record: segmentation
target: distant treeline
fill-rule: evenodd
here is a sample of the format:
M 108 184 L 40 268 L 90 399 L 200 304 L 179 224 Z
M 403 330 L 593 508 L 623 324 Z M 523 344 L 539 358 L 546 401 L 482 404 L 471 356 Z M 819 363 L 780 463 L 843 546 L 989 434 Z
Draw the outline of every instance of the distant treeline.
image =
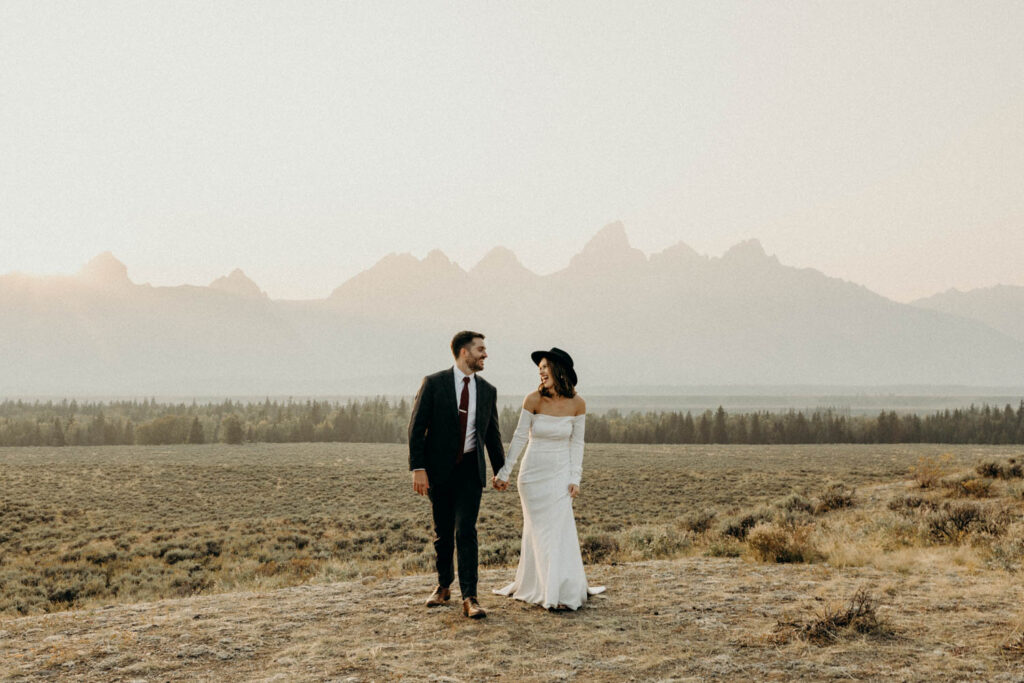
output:
M 0 446 L 134 445 L 270 442 L 354 442 L 405 443 L 411 402 L 371 398 L 346 402 L 314 401 L 267 401 L 254 403 L 166 404 L 154 400 L 101 402 L 0 402 Z M 884 411 L 875 416 L 849 416 L 833 410 L 729 414 L 721 407 L 698 414 L 665 411 L 622 414 L 615 409 L 600 415 L 588 415 L 586 437 L 590 443 L 705 444 L 903 443 L 1024 444 L 1024 400 L 1017 408 L 984 406 L 941 411 L 925 416 Z M 508 441 L 518 421 L 519 410 L 505 406 L 500 415 L 501 432 Z
M 94 402 L 62 401 L 33 402 L 7 400 L 0 402 L 0 446 L 41 445 L 86 445 L 335 441 L 398 443 L 406 441 L 411 405 L 407 399 L 395 401 L 379 397 L 344 402 L 319 400 L 242 402 L 228 400 L 218 403 L 159 403 L 155 400 Z M 849 416 L 836 411 L 728 414 L 723 408 L 698 414 L 671 412 L 589 415 L 587 419 L 587 441 L 604 443 L 1024 443 L 1024 399 L 1016 409 L 973 405 L 969 408 L 943 411 L 926 416 L 883 412 L 876 416 Z M 520 411 L 506 407 L 501 413 L 502 436 L 510 439 Z
M 264 442 L 401 442 L 405 440 L 410 408 L 408 401 L 390 402 L 382 397 L 344 403 L 322 401 L 242 403 L 230 401 L 208 404 L 162 404 L 153 400 L 101 402 L 41 402 L 5 401 L 0 404 L 0 446 L 138 445 Z

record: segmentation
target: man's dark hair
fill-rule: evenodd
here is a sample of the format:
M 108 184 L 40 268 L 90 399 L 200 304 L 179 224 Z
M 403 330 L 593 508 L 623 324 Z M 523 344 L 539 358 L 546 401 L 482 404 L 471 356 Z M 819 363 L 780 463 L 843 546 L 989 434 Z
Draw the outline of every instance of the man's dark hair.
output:
M 475 338 L 485 339 L 484 335 L 478 332 L 464 330 L 457 333 L 453 338 L 451 344 L 451 348 L 456 361 L 459 357 L 461 349 L 471 344 Z

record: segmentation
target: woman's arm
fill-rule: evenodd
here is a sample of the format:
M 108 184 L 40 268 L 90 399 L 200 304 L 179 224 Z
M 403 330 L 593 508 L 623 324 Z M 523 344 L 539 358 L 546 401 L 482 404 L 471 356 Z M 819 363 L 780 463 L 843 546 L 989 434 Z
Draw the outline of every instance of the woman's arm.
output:
M 572 432 L 570 438 L 570 487 L 575 486 L 578 491 L 581 481 L 584 446 L 584 440 L 586 413 L 572 417 Z
M 537 404 L 534 396 L 536 392 L 525 397 L 519 421 L 513 434 L 504 465 L 494 477 L 498 480 L 508 483 L 512 471 L 517 461 L 528 442 L 534 414 L 531 409 Z

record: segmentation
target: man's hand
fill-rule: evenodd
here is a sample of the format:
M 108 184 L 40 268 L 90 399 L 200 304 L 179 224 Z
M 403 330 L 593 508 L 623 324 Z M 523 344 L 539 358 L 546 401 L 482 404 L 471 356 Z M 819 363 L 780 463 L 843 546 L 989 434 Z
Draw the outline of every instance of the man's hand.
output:
M 493 488 L 499 491 L 503 491 L 508 488 L 509 482 L 500 480 L 496 475 L 492 477 L 492 482 Z
M 571 498 L 575 498 L 579 495 L 580 489 L 579 485 L 573 484 L 569 484 L 568 491 Z
M 429 488 L 429 483 L 426 471 L 424 470 L 417 470 L 413 472 L 413 491 L 420 495 L 427 495 Z

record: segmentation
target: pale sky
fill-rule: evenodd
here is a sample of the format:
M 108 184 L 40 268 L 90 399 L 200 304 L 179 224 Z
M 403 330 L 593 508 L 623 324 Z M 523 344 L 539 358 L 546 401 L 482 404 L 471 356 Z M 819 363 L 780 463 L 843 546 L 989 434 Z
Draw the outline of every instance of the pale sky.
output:
M 0 5 L 0 273 L 70 274 L 99 252 L 113 251 L 136 282 L 205 284 L 239 266 L 274 298 L 320 298 L 391 251 L 423 255 L 437 247 L 468 269 L 493 246 L 507 246 L 537 273 L 557 271 L 603 225 L 621 219 L 634 245 L 650 254 L 681 241 L 711 256 L 753 236 L 785 264 L 812 267 L 902 301 L 944 290 L 1024 282 L 1024 2 L 549 2 L 97 2 L 77 3 L 6 0 Z

